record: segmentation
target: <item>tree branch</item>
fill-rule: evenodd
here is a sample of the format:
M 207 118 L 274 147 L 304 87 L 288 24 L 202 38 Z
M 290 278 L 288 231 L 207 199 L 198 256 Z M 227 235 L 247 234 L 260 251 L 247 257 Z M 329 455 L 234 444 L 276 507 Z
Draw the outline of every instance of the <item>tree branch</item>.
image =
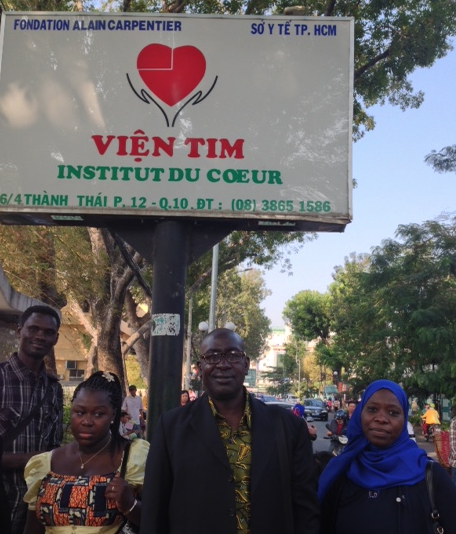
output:
M 389 47 L 387 50 L 380 54 L 376 56 L 355 71 L 354 75 L 354 79 L 356 80 L 367 70 L 372 67 L 379 62 L 389 57 L 391 49 Z
M 98 339 L 98 330 L 93 327 L 92 323 L 88 320 L 87 316 L 83 311 L 81 307 L 77 301 L 71 298 L 69 305 L 70 310 L 76 317 L 87 332 L 92 338 L 96 346 Z
M 329 17 L 333 15 L 335 6 L 336 4 L 336 0 L 329 0 L 325 10 L 324 16 Z
M 186 0 L 175 0 L 175 1 L 169 4 L 165 3 L 164 8 L 164 12 L 173 13 L 182 13 L 184 9 L 186 4 Z
M 151 327 L 151 320 L 149 320 L 143 325 L 131 336 L 127 340 L 122 347 L 122 354 L 124 358 L 129 351 L 135 344 Z

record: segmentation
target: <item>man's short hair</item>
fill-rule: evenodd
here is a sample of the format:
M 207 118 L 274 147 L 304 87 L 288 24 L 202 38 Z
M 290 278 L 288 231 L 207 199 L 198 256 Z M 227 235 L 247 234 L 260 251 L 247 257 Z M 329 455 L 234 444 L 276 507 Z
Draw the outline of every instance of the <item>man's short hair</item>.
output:
M 130 385 L 129 387 L 129 391 L 136 390 L 137 390 L 137 387 L 134 385 Z
M 216 328 L 207 334 L 201 341 L 201 345 L 206 344 L 213 339 L 224 336 L 235 338 L 242 346 L 242 350 L 244 350 L 244 342 L 240 335 L 234 331 L 230 329 L 224 328 Z
M 129 416 L 129 413 L 126 411 L 121 411 L 121 417 L 128 416 Z
M 42 305 L 36 305 L 28 308 L 24 311 L 20 319 L 19 326 L 23 327 L 28 318 L 34 313 L 44 315 L 48 315 L 56 319 L 57 325 L 57 329 L 59 329 L 61 324 L 60 316 L 55 309 L 48 306 Z

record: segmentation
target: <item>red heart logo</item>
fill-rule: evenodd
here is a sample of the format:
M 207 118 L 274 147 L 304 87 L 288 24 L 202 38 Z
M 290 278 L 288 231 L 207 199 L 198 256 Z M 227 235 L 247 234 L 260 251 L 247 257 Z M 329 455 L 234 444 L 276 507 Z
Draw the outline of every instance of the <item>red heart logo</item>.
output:
M 192 92 L 204 76 L 206 65 L 205 57 L 198 48 L 191 46 L 184 46 L 173 49 L 165 45 L 157 44 L 150 44 L 141 50 L 137 58 L 137 69 L 144 83 L 155 95 L 168 105 L 172 106 L 179 102 Z

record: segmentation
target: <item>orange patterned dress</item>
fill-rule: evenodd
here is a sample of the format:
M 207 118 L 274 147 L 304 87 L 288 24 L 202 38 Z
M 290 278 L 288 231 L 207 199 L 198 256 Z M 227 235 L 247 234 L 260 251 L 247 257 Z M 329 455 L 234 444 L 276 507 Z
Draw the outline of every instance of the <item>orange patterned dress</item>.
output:
M 69 525 L 98 527 L 121 523 L 124 518 L 116 508 L 115 501 L 105 498 L 105 493 L 107 486 L 117 473 L 111 473 L 106 475 L 88 476 L 80 476 L 60 475 L 51 471 L 43 478 L 38 492 L 36 510 L 36 514 L 40 522 L 47 527 L 52 526 L 62 526 Z
M 119 476 L 119 470 L 110 474 L 92 476 L 78 475 L 62 475 L 51 471 L 51 459 L 52 451 L 33 456 L 25 468 L 25 474 L 28 490 L 24 498 L 30 510 L 35 512 L 40 523 L 45 526 L 46 534 L 115 534 L 123 521 L 123 517 L 117 509 L 114 501 L 105 498 L 106 487 L 115 476 Z M 144 440 L 135 440 L 131 446 L 128 459 L 125 479 L 135 493 L 141 493 L 144 478 L 145 464 L 150 444 Z

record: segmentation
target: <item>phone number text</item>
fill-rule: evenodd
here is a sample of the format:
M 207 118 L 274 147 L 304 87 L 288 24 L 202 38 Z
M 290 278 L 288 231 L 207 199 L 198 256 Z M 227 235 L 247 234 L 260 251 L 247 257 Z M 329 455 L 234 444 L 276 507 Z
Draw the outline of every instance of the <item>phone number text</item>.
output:
M 44 207 L 62 207 L 103 208 L 134 209 L 159 209 L 165 211 L 171 211 L 175 210 L 184 211 L 193 210 L 247 212 L 290 213 L 294 212 L 319 213 L 328 213 L 332 210 L 330 201 L 306 200 L 295 201 L 291 200 L 278 200 L 232 199 L 229 204 L 210 198 L 199 198 L 191 200 L 184 197 L 162 197 L 155 199 L 149 199 L 143 196 L 128 197 L 116 195 L 104 195 L 100 193 L 96 195 L 76 195 L 73 200 L 69 195 L 55 194 L 49 194 L 45 191 L 41 193 L 0 193 L 0 205 L 14 205 Z

